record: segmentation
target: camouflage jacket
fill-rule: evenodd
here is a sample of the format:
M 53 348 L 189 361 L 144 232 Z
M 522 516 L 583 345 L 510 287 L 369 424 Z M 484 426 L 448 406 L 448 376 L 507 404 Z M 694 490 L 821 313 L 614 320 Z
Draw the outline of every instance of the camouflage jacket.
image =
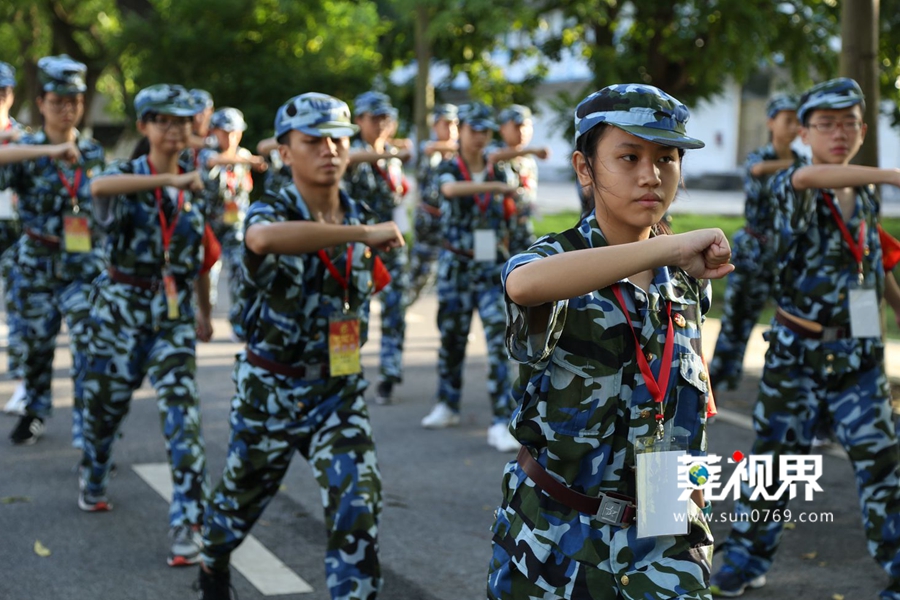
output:
M 619 282 L 629 313 L 627 320 L 614 294 L 612 286 L 552 305 L 545 331 L 530 331 L 527 309 L 507 300 L 507 346 L 512 359 L 520 364 L 513 428 L 519 442 L 540 451 L 544 466 L 572 488 L 590 496 L 610 491 L 635 497 L 635 440 L 656 432 L 656 408 L 638 365 L 632 323 L 640 327 L 639 337 L 653 372 L 659 374 L 667 326 L 665 303 L 671 300 L 674 329 L 673 363 L 664 408 L 666 434 L 682 437 L 690 454 L 703 455 L 706 451 L 706 408 L 708 392 L 707 376 L 701 353 L 701 324 L 710 304 L 710 284 L 699 282 L 677 268 L 657 268 L 648 294 L 626 280 Z M 599 247 L 607 245 L 592 211 L 569 235 L 580 236 L 578 247 L 565 234 L 553 234 L 539 239 L 529 250 L 510 259 L 503 269 L 503 282 L 516 267 L 547 257 L 586 247 Z
M 773 232 L 773 221 L 776 208 L 773 204 L 773 200 L 767 190 L 767 183 L 771 180 L 772 175 L 756 177 L 751 174 L 751 168 L 756 164 L 764 161 L 775 160 L 779 158 L 772 144 L 770 143 L 765 146 L 758 148 L 749 154 L 744 164 L 743 176 L 745 196 L 746 196 L 744 210 L 746 225 L 758 233 L 771 238 Z M 792 150 L 795 163 L 799 165 L 805 164 L 806 159 Z
M 282 364 L 308 364 L 329 363 L 328 335 L 330 318 L 342 316 L 344 290 L 315 252 L 298 256 L 270 254 L 260 257 L 245 248 L 245 261 L 243 266 L 245 303 L 244 322 L 247 330 L 248 348 L 260 356 Z M 375 255 L 363 242 L 330 249 L 326 252 L 343 278 L 345 273 L 348 248 L 352 246 L 352 267 L 349 294 L 350 316 L 360 318 L 360 343 L 364 343 L 367 336 L 369 301 L 374 285 L 372 273 Z M 277 196 L 266 195 L 251 205 L 245 223 L 247 230 L 254 225 L 287 221 L 312 220 L 309 210 L 294 184 L 282 188 Z M 341 202 L 345 213 L 344 224 L 355 225 L 375 222 L 373 215 L 364 205 L 341 193 Z M 260 261 L 254 273 L 247 263 L 252 260 Z
M 770 183 L 770 192 L 775 202 L 776 249 L 778 258 L 778 292 L 775 298 L 777 304 L 791 314 L 829 326 L 849 326 L 850 319 L 848 290 L 857 280 L 857 265 L 824 198 L 825 192 L 833 198 L 833 190 L 812 189 L 800 191 L 794 190 L 791 181 L 793 174 L 801 166 L 796 165 L 775 175 Z M 873 187 L 860 187 L 856 191 L 854 212 L 846 226 L 857 244 L 861 225 L 865 223 L 865 251 L 863 258 L 863 271 L 867 285 L 873 285 L 880 299 L 884 289 L 885 275 L 882 263 L 882 250 L 877 229 L 880 201 Z M 832 201 L 839 213 L 839 204 L 836 198 Z
M 392 221 L 394 208 L 400 205 L 403 199 L 404 180 L 402 161 L 396 158 L 378 160 L 376 164 L 366 163 L 360 163 L 348 169 L 344 176 L 344 189 L 350 197 L 365 202 L 374 212 L 379 222 Z M 372 147 L 360 138 L 355 138 L 351 144 L 351 151 L 373 151 Z
M 205 186 L 209 221 L 216 235 L 220 237 L 226 230 L 242 230 L 241 225 L 250 202 L 250 194 L 254 188 L 250 165 L 243 164 L 207 166 L 208 161 L 219 154 L 218 150 L 204 149 L 199 152 L 198 164 Z M 226 203 L 234 202 L 238 213 L 226 218 Z M 237 155 L 248 160 L 253 154 L 245 148 L 238 148 Z M 232 223 L 226 221 L 237 218 Z
M 77 165 L 62 163 L 47 157 L 0 166 L 0 189 L 10 188 L 18 195 L 18 211 L 22 229 L 41 235 L 63 238 L 63 217 L 73 209 L 73 199 L 60 176 L 60 172 L 72 187 L 78 179 L 77 200 L 79 216 L 86 216 L 91 230 L 93 252 L 71 253 L 53 249 L 25 236 L 21 237 L 17 258 L 18 264 L 35 271 L 53 272 L 63 280 L 93 279 L 103 266 L 103 257 L 98 247 L 99 235 L 92 216 L 92 197 L 90 193 L 90 180 L 104 168 L 105 152 L 98 142 L 79 134 L 76 142 L 82 157 Z M 17 143 L 24 145 L 51 144 L 42 129 L 32 134 L 24 134 Z
M 435 178 L 438 168 L 444 159 L 441 152 L 433 152 L 427 155 L 424 150 L 426 144 L 422 143 L 419 147 L 417 170 L 417 178 L 418 190 L 420 201 L 435 208 L 440 208 L 441 200 L 439 188 L 436 184 Z
M 474 251 L 474 231 L 481 229 L 495 230 L 498 243 L 496 264 L 483 263 L 487 268 L 498 269 L 509 257 L 508 250 L 510 219 L 509 209 L 502 194 L 479 194 L 477 201 L 475 196 L 463 196 L 448 198 L 441 195 L 441 235 L 445 243 L 457 250 Z M 435 180 L 438 190 L 446 183 L 460 182 L 469 180 L 463 173 L 464 160 L 458 155 L 451 159 L 443 161 L 438 168 Z M 486 162 L 485 182 L 497 181 L 506 183 L 506 173 L 503 168 Z M 441 260 L 468 260 L 458 254 L 445 249 L 441 254 Z M 470 168 L 464 170 L 470 173 Z

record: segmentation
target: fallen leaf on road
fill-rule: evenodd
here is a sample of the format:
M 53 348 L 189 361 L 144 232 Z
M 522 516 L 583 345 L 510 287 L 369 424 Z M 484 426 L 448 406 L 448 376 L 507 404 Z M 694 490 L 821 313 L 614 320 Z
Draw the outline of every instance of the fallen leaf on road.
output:
M 23 496 L 9 496 L 0 498 L 0 504 L 26 503 L 31 502 L 31 498 Z
M 833 600 L 844 600 L 844 595 L 840 594 L 833 594 L 832 599 Z
M 46 547 L 37 539 L 34 544 L 34 551 L 38 556 L 43 557 L 48 557 L 51 555 L 51 551 Z
M 805 553 L 800 556 L 804 559 L 811 560 L 816 558 L 818 552 L 814 551 L 813 552 Z
M 796 528 L 796 524 L 794 523 L 785 523 L 784 525 L 784 529 L 788 530 L 792 530 Z

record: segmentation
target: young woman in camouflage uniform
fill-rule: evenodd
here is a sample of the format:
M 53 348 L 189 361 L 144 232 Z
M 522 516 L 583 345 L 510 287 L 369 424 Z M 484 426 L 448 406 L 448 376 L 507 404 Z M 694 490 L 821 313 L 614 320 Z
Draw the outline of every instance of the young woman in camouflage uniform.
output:
M 80 134 L 76 128 L 85 111 L 84 99 L 86 66 L 65 55 L 41 58 L 38 62 L 38 78 L 41 89 L 36 105 L 43 118 L 43 128 L 36 133 L 23 135 L 17 143 L 0 147 L 0 188 L 12 188 L 18 196 L 19 217 L 24 234 L 16 245 L 14 294 L 17 314 L 22 326 L 24 378 L 27 398 L 25 412 L 10 436 L 14 444 L 33 444 L 44 432 L 44 421 L 52 412 L 51 380 L 56 337 L 60 329 L 62 317 L 66 318 L 72 348 L 74 392 L 72 442 L 75 447 L 82 446 L 82 383 L 84 375 L 87 334 L 84 324 L 91 308 L 88 299 L 91 283 L 103 267 L 103 260 L 92 219 L 90 181 L 104 167 L 104 150 L 96 141 Z
M 730 270 L 728 241 L 721 231 L 712 229 L 665 236 L 658 226 L 676 193 L 680 181 L 683 150 L 704 146 L 684 133 L 689 111 L 678 101 L 651 85 L 611 85 L 585 98 L 575 110 L 576 148 L 572 159 L 578 180 L 590 202 L 576 228 L 540 239 L 528 251 L 510 259 L 503 271 L 508 312 L 507 345 L 514 360 L 520 363 L 519 404 L 509 429 L 522 444 L 518 459 L 508 464 L 503 481 L 504 502 L 497 512 L 488 582 L 489 599 L 705 599 L 713 547 L 710 531 L 699 515 L 703 494 L 693 493 L 688 534 L 638 538 L 640 524 L 633 523 L 636 488 L 636 447 L 638 438 L 659 433 L 686 437 L 689 454 L 705 455 L 708 381 L 700 353 L 700 327 L 710 302 L 710 287 L 700 279 L 725 276 Z M 605 501 L 622 509 L 616 517 L 598 511 Z
M 381 504 L 381 481 L 364 394 L 367 384 L 359 368 L 359 348 L 366 339 L 370 295 L 385 283 L 372 275 L 379 262 L 371 248 L 389 250 L 403 245 L 403 239 L 394 222 L 374 224 L 375 216 L 340 190 L 340 180 L 348 164 L 349 136 L 356 132 L 346 103 L 325 94 L 307 93 L 291 99 L 276 113 L 275 128 L 282 156 L 294 179 L 275 196 L 267 195 L 251 205 L 245 222 L 244 255 L 247 349 L 238 355 L 234 373 L 237 391 L 232 403 L 231 431 L 226 470 L 212 497 L 205 520 L 203 564 L 198 578 L 202 600 L 227 600 L 229 596 L 229 559 L 278 490 L 295 451 L 307 458 L 322 492 L 328 538 L 325 564 L 330 595 L 335 600 L 374 600 L 381 586 L 377 536 Z
M 135 98 L 138 131 L 147 137 L 150 152 L 133 160 L 114 164 L 92 183 L 97 221 L 106 229 L 109 267 L 95 282 L 90 315 L 89 361 L 85 381 L 85 440 L 79 508 L 90 512 L 110 510 L 106 494 L 113 445 L 120 425 L 129 408 L 132 395 L 147 375 L 157 393 L 160 421 L 171 466 L 174 491 L 169 513 L 171 548 L 167 561 L 170 566 L 194 565 L 199 559 L 198 530 L 202 517 L 207 481 L 197 385 L 195 349 L 196 339 L 209 341 L 211 330 L 207 291 L 199 287 L 197 308 L 191 300 L 205 260 L 202 243 L 206 223 L 200 175 L 194 171 L 190 153 L 186 153 L 192 116 L 200 109 L 182 86 L 162 84 L 142 89 Z

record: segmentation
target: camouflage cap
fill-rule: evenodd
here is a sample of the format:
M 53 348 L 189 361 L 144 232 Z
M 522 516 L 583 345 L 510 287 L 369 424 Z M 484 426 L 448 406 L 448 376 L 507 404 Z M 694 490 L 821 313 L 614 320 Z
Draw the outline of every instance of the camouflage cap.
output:
M 210 127 L 214 129 L 219 129 L 230 132 L 235 131 L 245 131 L 247 127 L 243 114 L 239 109 L 227 107 L 220 109 L 213 113 L 210 120 Z
M 0 61 L 0 88 L 13 87 L 16 85 L 16 81 L 15 77 L 16 73 L 16 69 L 7 63 Z
M 785 111 L 796 111 L 799 103 L 797 95 L 782 93 L 773 95 L 768 101 L 766 105 L 766 114 L 768 118 L 774 118 L 778 112 Z
M 297 130 L 309 135 L 317 137 L 349 137 L 359 132 L 359 127 L 352 123 L 349 107 L 345 102 L 326 94 L 310 92 L 292 98 L 278 110 L 275 120 L 275 134 L 276 138 L 293 130 Z
M 574 121 L 576 132 L 575 140 L 601 123 L 607 123 L 638 137 L 661 145 L 687 149 L 697 149 L 705 146 L 704 142 L 687 136 L 685 126 L 690 116 L 688 109 L 681 102 L 654 86 L 643 84 L 613 84 L 589 95 L 576 107 Z
M 798 118 L 802 124 L 806 124 L 806 120 L 812 111 L 819 109 L 839 109 L 848 108 L 858 104 L 865 112 L 865 100 L 863 92 L 855 80 L 848 78 L 836 78 L 816 85 L 804 92 L 799 101 Z
M 438 104 L 433 107 L 432 114 L 434 120 L 437 121 L 441 119 L 454 120 L 458 120 L 458 109 L 456 105 L 450 104 Z
M 210 108 L 214 106 L 213 98 L 209 92 L 205 90 L 197 88 L 189 90 L 189 93 L 194 102 L 200 107 L 200 111 Z
M 390 115 L 393 109 L 390 98 L 385 94 L 374 91 L 368 91 L 356 97 L 354 101 L 354 110 L 357 117 L 367 113 L 373 116 Z
M 83 63 L 74 60 L 66 54 L 56 56 L 49 56 L 41 58 L 37 63 L 39 84 L 43 92 L 52 92 L 62 95 L 73 95 L 87 91 L 85 80 L 87 68 Z
M 492 109 L 483 103 L 477 102 L 460 105 L 458 112 L 458 117 L 461 124 L 466 124 L 474 130 L 479 131 L 492 130 L 496 131 L 498 127 L 495 121 Z
M 500 111 L 498 118 L 498 123 L 502 125 L 509 121 L 514 121 L 517 125 L 521 125 L 526 120 L 532 118 L 532 111 L 527 107 L 522 105 L 514 104 Z
M 143 89 L 135 96 L 134 105 L 137 116 L 139 120 L 149 113 L 163 114 L 177 116 L 193 116 L 204 108 L 195 102 L 191 95 L 183 86 L 174 84 L 157 84 Z

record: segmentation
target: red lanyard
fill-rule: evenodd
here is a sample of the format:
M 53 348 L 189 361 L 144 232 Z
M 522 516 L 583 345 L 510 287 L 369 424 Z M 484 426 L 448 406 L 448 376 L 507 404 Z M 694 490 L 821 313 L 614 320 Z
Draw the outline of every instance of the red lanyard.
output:
M 175 228 L 177 224 L 184 202 L 184 190 L 179 190 L 177 198 L 177 207 L 171 224 L 168 223 L 162 207 L 162 188 L 158 187 L 154 189 L 161 228 L 165 265 L 167 268 L 170 263 L 169 249 Z M 148 156 L 147 162 L 152 176 L 158 174 Z
M 378 173 L 388 184 L 392 192 L 397 193 L 402 192 L 402 187 L 400 184 L 399 178 L 395 177 L 395 174 L 391 172 L 390 165 L 388 164 L 386 169 L 383 169 L 374 162 L 373 166 Z
M 59 178 L 71 197 L 72 201 L 73 212 L 79 212 L 78 200 L 78 196 L 77 196 L 81 181 L 83 169 L 79 167 L 75 170 L 74 179 L 74 185 L 71 185 L 62 170 L 57 167 L 57 172 Z
M 327 255 L 324 249 L 319 249 L 318 255 L 332 276 L 338 283 L 344 291 L 343 306 L 344 315 L 349 313 L 350 306 L 349 303 L 349 285 L 351 274 L 351 270 L 353 249 L 353 245 L 349 244 L 347 249 L 346 268 L 346 276 L 342 277 L 338 270 Z
M 831 212 L 833 217 L 850 251 L 857 263 L 859 283 L 861 285 L 864 279 L 863 270 L 863 258 L 866 247 L 865 243 L 866 221 L 861 221 L 858 239 L 858 243 L 855 243 L 848 229 L 844 220 L 838 212 L 833 202 L 831 195 L 826 192 L 822 194 L 824 199 Z
M 663 354 L 660 367 L 660 378 L 655 378 L 642 349 L 637 333 L 631 324 L 631 318 L 623 297 L 619 284 L 614 284 L 613 290 L 634 336 L 636 348 L 636 358 L 646 386 L 657 406 L 657 436 L 661 437 L 663 433 L 664 407 L 664 402 L 667 394 L 671 371 L 674 346 L 674 330 L 672 320 L 672 301 L 666 302 L 666 308 L 668 319 L 668 324 Z
M 489 193 L 485 193 L 481 194 L 473 194 L 473 196 L 477 205 L 483 214 L 486 213 L 488 207 L 492 199 L 493 195 Z M 464 181 L 472 181 L 471 176 L 467 167 L 461 156 L 457 155 L 456 160 L 459 169 Z M 487 168 L 488 171 L 486 179 L 493 178 L 493 170 L 492 163 L 488 163 Z

